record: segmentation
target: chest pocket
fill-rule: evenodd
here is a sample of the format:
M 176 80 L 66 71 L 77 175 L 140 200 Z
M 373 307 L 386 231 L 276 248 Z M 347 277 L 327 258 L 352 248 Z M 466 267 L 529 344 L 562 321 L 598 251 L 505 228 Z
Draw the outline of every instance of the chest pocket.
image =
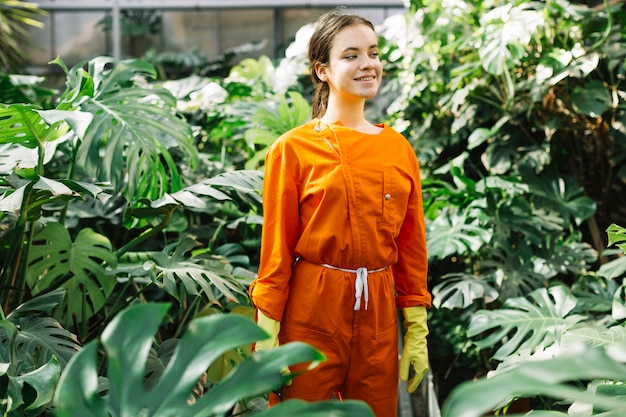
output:
M 411 190 L 411 180 L 405 176 L 395 168 L 385 168 L 383 171 L 383 183 L 381 199 L 382 203 L 382 216 L 380 222 L 381 227 L 389 229 L 396 235 L 399 231 L 406 213 L 408 203 Z

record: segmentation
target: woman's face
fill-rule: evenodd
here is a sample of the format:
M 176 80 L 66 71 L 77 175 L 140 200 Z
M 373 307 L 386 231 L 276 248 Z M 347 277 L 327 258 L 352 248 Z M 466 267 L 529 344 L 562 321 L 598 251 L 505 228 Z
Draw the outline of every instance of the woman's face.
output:
M 320 80 L 329 84 L 331 95 L 335 94 L 343 100 L 365 99 L 372 98 L 376 95 L 381 82 L 382 66 L 378 54 L 378 38 L 374 31 L 366 25 L 358 24 L 345 27 L 336 34 L 333 43 L 328 64 L 317 64 L 315 69 Z

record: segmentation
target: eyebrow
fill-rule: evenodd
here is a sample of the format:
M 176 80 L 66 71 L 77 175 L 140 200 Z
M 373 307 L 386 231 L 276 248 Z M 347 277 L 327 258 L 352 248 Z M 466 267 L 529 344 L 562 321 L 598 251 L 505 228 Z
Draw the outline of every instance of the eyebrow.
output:
M 357 47 L 346 47 L 342 52 L 358 51 L 360 49 Z M 372 44 L 367 48 L 368 50 L 371 49 L 379 48 L 379 45 L 377 44 Z

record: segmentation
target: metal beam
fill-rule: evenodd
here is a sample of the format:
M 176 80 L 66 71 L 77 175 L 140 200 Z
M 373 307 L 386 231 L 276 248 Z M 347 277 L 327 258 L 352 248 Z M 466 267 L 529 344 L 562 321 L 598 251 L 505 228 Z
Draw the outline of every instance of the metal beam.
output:
M 121 30 L 120 7 L 120 0 L 113 0 L 114 2 L 112 10 L 112 35 L 113 53 L 113 57 L 118 60 L 121 58 Z
M 113 9 L 115 1 L 119 1 L 119 9 L 151 9 L 166 10 L 207 9 L 268 8 L 296 8 L 333 7 L 340 6 L 372 8 L 399 7 L 405 7 L 404 0 L 298 0 L 273 0 L 269 1 L 249 0 L 85 0 L 78 2 L 74 0 L 33 0 L 42 9 L 50 11 L 76 11 L 109 10 Z

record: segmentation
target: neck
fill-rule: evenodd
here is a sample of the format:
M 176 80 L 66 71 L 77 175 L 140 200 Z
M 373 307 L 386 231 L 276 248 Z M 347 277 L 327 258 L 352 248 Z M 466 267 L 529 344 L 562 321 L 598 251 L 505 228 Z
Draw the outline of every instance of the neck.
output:
M 362 129 L 365 125 L 369 126 L 371 124 L 364 118 L 364 109 L 365 101 L 364 99 L 338 103 L 337 100 L 333 100 L 333 96 L 331 94 L 326 111 L 321 118 L 321 121 L 328 124 L 338 122 L 347 127 L 355 129 Z

